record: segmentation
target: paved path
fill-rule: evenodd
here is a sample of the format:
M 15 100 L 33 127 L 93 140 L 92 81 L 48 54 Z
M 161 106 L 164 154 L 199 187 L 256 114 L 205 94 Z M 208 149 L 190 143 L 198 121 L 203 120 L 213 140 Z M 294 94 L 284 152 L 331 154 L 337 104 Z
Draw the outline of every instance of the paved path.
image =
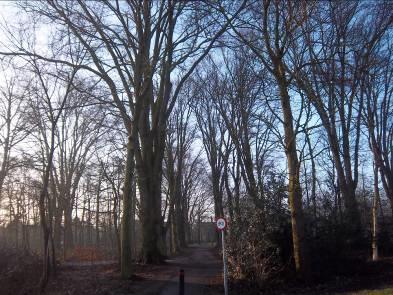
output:
M 176 257 L 166 260 L 166 264 L 161 266 L 148 278 L 142 282 L 135 291 L 135 294 L 152 295 L 175 295 L 179 294 L 179 271 L 183 268 L 185 275 L 185 286 L 184 295 L 215 295 L 222 294 L 222 272 L 222 263 L 215 251 L 215 249 L 210 246 L 191 245 Z
M 184 269 L 185 277 L 185 295 L 216 294 L 215 290 L 221 281 L 221 264 L 216 255 L 214 255 L 213 249 L 208 247 L 192 246 L 186 250 L 184 254 L 171 260 L 167 260 L 168 265 L 173 267 L 175 269 Z M 162 295 L 169 295 L 178 294 L 179 286 L 179 277 L 177 271 L 170 279 L 159 294 Z

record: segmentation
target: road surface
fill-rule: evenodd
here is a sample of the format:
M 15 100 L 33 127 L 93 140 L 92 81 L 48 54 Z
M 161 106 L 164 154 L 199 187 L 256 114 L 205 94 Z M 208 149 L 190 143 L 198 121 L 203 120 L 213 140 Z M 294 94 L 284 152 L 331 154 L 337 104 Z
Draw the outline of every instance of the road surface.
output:
M 206 246 L 192 245 L 186 249 L 179 255 L 173 258 L 167 260 L 165 265 L 160 266 L 160 270 L 142 282 L 137 291 L 138 294 L 151 295 L 175 295 L 179 294 L 179 271 L 183 268 L 185 275 L 185 295 L 215 295 L 222 294 L 222 272 L 222 263 L 215 251 L 211 246 Z

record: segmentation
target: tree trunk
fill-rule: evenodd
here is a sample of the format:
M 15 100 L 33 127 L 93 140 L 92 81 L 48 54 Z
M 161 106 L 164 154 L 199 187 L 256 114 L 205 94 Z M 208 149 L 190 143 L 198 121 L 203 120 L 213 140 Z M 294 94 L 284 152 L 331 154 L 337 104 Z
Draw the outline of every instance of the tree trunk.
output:
M 66 200 L 67 204 L 66 205 L 64 211 L 64 258 L 66 258 L 70 252 L 74 247 L 73 239 L 72 222 L 72 209 L 71 204 L 68 203 L 70 201 Z
M 100 248 L 100 239 L 99 224 L 100 206 L 100 199 L 101 181 L 101 174 L 99 177 L 97 190 L 96 197 L 96 218 L 95 222 L 96 234 L 95 240 L 96 244 L 96 247 Z
M 300 184 L 300 177 L 299 172 L 300 168 L 296 148 L 296 136 L 293 125 L 293 119 L 289 94 L 288 95 L 287 83 L 283 69 L 281 64 L 276 64 L 276 76 L 279 88 L 281 104 L 283 115 L 285 139 L 285 151 L 287 159 L 288 175 L 289 182 L 288 187 L 288 193 L 289 205 L 291 213 L 292 235 L 294 255 L 296 270 L 302 278 L 306 279 L 310 276 L 304 229 L 304 219 L 302 207 L 302 196 Z
M 201 244 L 201 216 L 202 215 L 198 214 L 198 236 L 197 238 L 198 244 Z
M 345 209 L 344 214 L 344 219 L 346 224 L 348 228 L 351 239 L 355 239 L 360 229 L 360 214 L 357 201 L 356 199 L 355 186 L 352 180 L 352 175 L 346 175 L 340 158 L 340 151 L 338 147 L 338 142 L 336 136 L 329 136 L 329 140 L 331 147 L 337 173 L 338 179 L 338 183 L 341 195 L 343 197 Z
M 186 247 L 186 240 L 185 225 L 183 217 L 183 212 L 184 208 L 181 205 L 182 201 L 180 192 L 176 188 L 176 201 L 175 210 L 176 220 L 178 235 L 177 235 L 180 248 L 182 248 Z
M 379 194 L 378 177 L 378 168 L 374 162 L 374 194 L 372 212 L 372 260 L 377 262 L 378 258 L 378 208 L 380 196 Z
M 54 241 L 56 250 L 59 251 L 61 250 L 61 225 L 63 214 L 63 212 L 62 207 L 61 209 L 59 204 L 56 209 L 55 207 L 54 226 Z M 62 252 L 57 252 L 60 253 Z
M 87 210 L 87 245 L 90 246 L 92 245 L 92 224 L 91 219 L 92 221 L 91 214 L 91 203 L 90 196 L 88 196 L 88 202 L 87 200 L 88 205 Z
M 142 259 L 144 263 L 159 263 L 163 261 L 165 248 L 165 242 L 162 238 L 162 224 L 163 220 L 161 214 L 161 197 L 162 169 L 165 146 L 165 142 L 166 122 L 160 120 L 156 128 L 152 131 L 146 133 L 148 124 L 143 117 L 134 118 L 143 121 L 138 128 L 140 130 L 135 130 L 133 134 L 135 142 L 134 143 L 138 150 L 135 154 L 135 160 L 139 192 L 140 192 L 141 208 L 142 236 L 143 240 L 142 245 Z M 148 94 L 145 98 L 146 101 L 151 100 L 153 96 L 153 88 L 152 81 L 150 81 Z M 143 153 L 142 154 L 137 138 L 140 138 Z
M 40 293 L 43 293 L 47 285 L 49 279 L 50 269 L 50 254 L 49 243 L 51 226 L 50 225 L 51 219 L 49 218 L 50 214 L 50 202 L 48 194 L 48 190 L 49 182 L 50 172 L 52 168 L 52 164 L 54 151 L 54 125 L 52 121 L 51 138 L 51 144 L 46 163 L 43 178 L 43 183 L 39 198 L 39 205 L 40 219 L 42 228 L 43 236 L 43 269 L 39 284 L 39 289 Z M 56 257 L 51 257 L 54 259 Z
M 124 279 L 130 279 L 132 275 L 132 253 L 131 228 L 133 193 L 133 188 L 134 158 L 134 154 L 132 138 L 129 136 L 127 146 L 127 156 L 125 174 L 123 197 L 123 213 L 121 223 L 121 259 L 120 257 L 121 265 L 121 277 Z
M 215 167 L 212 167 L 212 184 L 213 188 L 214 206 L 215 216 L 216 218 L 220 217 L 224 217 L 222 201 L 222 195 L 220 189 L 220 177 L 219 172 L 215 171 Z M 216 247 L 220 249 L 221 247 L 221 242 L 220 233 L 216 231 Z
M 162 261 L 163 257 L 160 247 L 163 243 L 162 239 L 161 230 L 161 191 L 160 187 L 161 183 L 158 179 L 150 178 L 150 181 L 144 181 L 143 186 L 144 187 L 141 191 L 141 200 L 143 210 L 142 219 L 142 234 L 143 238 L 142 249 L 143 259 L 144 263 L 159 263 Z
M 120 266 L 121 262 L 121 242 L 118 225 L 118 196 L 114 195 L 113 214 L 113 223 L 114 231 L 116 242 L 117 254 L 117 258 Z
M 310 155 L 312 179 L 311 194 L 311 199 L 313 207 L 313 215 L 315 221 L 317 217 L 317 211 L 316 192 L 316 184 L 317 178 L 316 171 L 316 167 L 313 149 L 310 138 L 309 134 L 306 131 L 306 134 L 305 134 L 308 147 Z
M 170 224 L 171 248 L 171 252 L 174 253 L 178 252 L 179 248 L 177 234 L 176 223 L 173 217 L 172 218 Z
M 86 199 L 84 199 L 83 204 L 82 212 L 81 223 L 80 229 L 79 242 L 81 246 L 84 246 L 85 244 L 85 233 L 84 235 L 85 229 L 85 223 L 86 205 Z

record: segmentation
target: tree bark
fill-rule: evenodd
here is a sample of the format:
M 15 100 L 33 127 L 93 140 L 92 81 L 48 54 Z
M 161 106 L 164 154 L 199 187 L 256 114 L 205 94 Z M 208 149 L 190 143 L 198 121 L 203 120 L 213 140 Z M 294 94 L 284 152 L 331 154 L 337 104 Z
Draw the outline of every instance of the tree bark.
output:
M 132 242 L 131 238 L 132 232 L 131 223 L 133 203 L 133 190 L 134 156 L 134 152 L 132 138 L 129 136 L 127 146 L 127 155 L 126 164 L 124 185 L 123 196 L 123 213 L 121 223 L 121 259 L 120 257 L 121 265 L 121 277 L 124 279 L 130 279 L 133 271 L 132 266 Z
M 378 180 L 378 168 L 376 164 L 374 162 L 374 194 L 372 212 L 372 259 L 373 261 L 377 261 L 379 257 L 378 254 L 378 209 L 380 197 L 379 191 Z
M 143 181 L 144 183 L 138 187 L 143 188 L 140 192 L 143 196 L 141 203 L 143 212 L 142 219 L 142 235 L 143 239 L 142 248 L 142 254 L 144 263 L 160 263 L 163 259 L 162 248 L 159 246 L 162 246 L 161 223 L 161 184 L 158 178 L 150 177 L 148 181 Z
M 70 252 L 74 247 L 73 235 L 72 224 L 72 210 L 71 206 L 68 202 L 68 200 L 67 199 L 66 204 L 64 210 L 64 257 L 66 258 Z
M 288 85 L 282 64 L 278 61 L 276 61 L 275 70 L 275 74 L 278 84 L 283 115 L 284 129 L 285 152 L 287 160 L 288 176 L 289 181 L 288 186 L 288 197 L 291 214 L 292 236 L 294 255 L 296 270 L 303 278 L 308 279 L 310 274 L 309 263 L 307 253 L 307 248 L 304 229 L 304 218 L 302 206 L 302 194 L 300 184 L 300 177 L 299 173 L 300 167 L 296 147 L 296 134 L 293 125 L 293 116 L 290 101 L 290 97 L 288 93 Z

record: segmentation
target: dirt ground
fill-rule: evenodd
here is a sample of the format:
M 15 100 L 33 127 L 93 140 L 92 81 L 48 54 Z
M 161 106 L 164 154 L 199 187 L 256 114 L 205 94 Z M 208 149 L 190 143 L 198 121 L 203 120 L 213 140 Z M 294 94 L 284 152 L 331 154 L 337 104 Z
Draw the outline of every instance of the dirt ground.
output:
M 38 285 L 42 269 L 40 257 L 26 251 L 6 248 L 0 248 L 0 295 L 7 295 L 32 294 L 32 286 Z
M 185 275 L 185 294 L 190 295 L 202 295 L 200 294 L 213 295 L 220 294 L 222 281 L 221 272 L 221 262 L 218 257 L 213 248 L 206 246 L 191 246 L 175 257 L 167 260 L 165 264 L 152 266 L 142 265 L 136 265 L 135 274 L 133 280 L 125 281 L 120 279 L 116 263 L 69 263 L 62 266 L 59 271 L 58 278 L 51 281 L 48 287 L 46 294 L 55 295 L 73 295 L 96 294 L 101 295 L 108 294 L 120 294 L 163 295 L 178 294 L 179 286 L 179 270 L 183 268 Z
M 167 260 L 165 264 L 159 265 L 135 265 L 135 276 L 130 280 L 121 280 L 117 263 L 113 261 L 93 262 L 69 262 L 59 266 L 57 278 L 51 278 L 46 294 L 53 295 L 123 295 L 127 294 L 154 295 L 174 295 L 178 294 L 179 269 L 184 269 L 185 275 L 185 295 L 214 295 L 223 294 L 222 281 L 222 261 L 214 248 L 206 246 L 191 246 L 175 257 Z M 340 273 L 334 278 L 320 282 L 316 282 L 311 286 L 306 286 L 299 284 L 288 282 L 269 288 L 258 289 L 248 287 L 239 283 L 230 285 L 230 295 L 274 294 L 286 295 L 301 294 L 357 294 L 366 295 L 393 294 L 393 258 L 384 258 L 377 262 L 367 262 L 349 265 L 346 272 Z M 15 252 L 0 253 L 0 295 L 20 295 L 35 294 L 33 287 L 38 283 L 41 270 L 39 257 L 25 253 L 22 255 Z

